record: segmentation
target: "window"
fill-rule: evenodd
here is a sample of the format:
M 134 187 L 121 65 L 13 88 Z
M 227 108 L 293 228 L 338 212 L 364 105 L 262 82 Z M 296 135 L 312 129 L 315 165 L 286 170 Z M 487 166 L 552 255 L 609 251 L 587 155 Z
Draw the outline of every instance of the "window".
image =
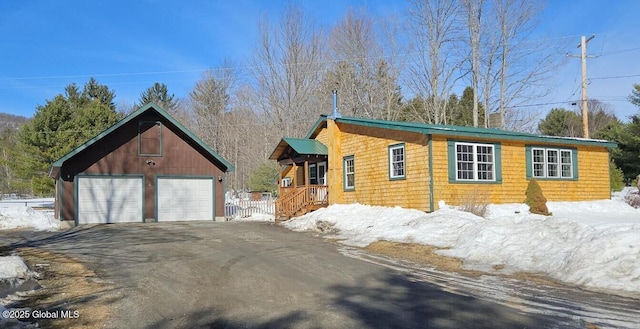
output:
M 405 146 L 406 145 L 402 144 L 395 145 L 389 146 L 389 179 L 400 179 L 405 178 Z
M 291 186 L 291 182 L 292 182 L 290 177 L 284 177 L 281 182 L 281 186 L 284 187 L 289 187 Z
M 481 144 L 471 143 L 455 142 L 454 146 L 455 158 L 455 181 L 496 181 L 495 156 L 495 145 L 491 144 Z
M 343 157 L 344 178 L 343 179 L 344 186 L 344 190 L 355 190 L 355 175 L 354 156 Z
M 532 171 L 532 177 L 539 178 L 548 178 L 571 179 L 575 178 L 574 168 L 575 164 L 574 157 L 574 150 L 536 147 L 531 147 L 530 150 L 531 165 Z
M 316 164 L 310 164 L 309 167 L 309 184 L 314 185 L 318 184 L 317 175 L 317 169 Z
M 138 154 L 142 156 L 162 156 L 162 152 L 161 123 L 154 121 L 140 121 L 138 124 Z

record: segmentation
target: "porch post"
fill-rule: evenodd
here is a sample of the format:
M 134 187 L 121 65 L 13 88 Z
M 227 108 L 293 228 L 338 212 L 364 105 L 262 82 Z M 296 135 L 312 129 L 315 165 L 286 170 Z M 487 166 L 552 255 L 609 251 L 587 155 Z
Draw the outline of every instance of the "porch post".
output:
M 293 178 L 292 185 L 295 187 L 297 187 L 297 166 L 294 160 L 293 165 Z
M 304 165 L 304 171 L 303 176 L 305 184 L 303 185 L 308 186 L 310 182 L 309 181 L 309 175 L 308 160 L 305 160 Z
M 277 180 L 278 188 L 278 196 L 282 195 L 281 194 L 282 180 L 283 179 L 282 174 L 282 166 L 278 161 L 278 182 Z

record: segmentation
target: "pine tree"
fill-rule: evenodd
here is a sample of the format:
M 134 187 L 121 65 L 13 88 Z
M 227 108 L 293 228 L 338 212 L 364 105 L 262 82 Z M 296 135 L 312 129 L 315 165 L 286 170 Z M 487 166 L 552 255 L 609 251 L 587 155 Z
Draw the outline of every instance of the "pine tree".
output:
M 53 195 L 54 182 L 48 175 L 52 163 L 81 144 L 115 123 L 119 119 L 113 104 L 114 95 L 106 86 L 98 84 L 95 80 L 91 79 L 80 93 L 74 83 L 65 88 L 66 95 L 59 94 L 52 100 L 47 100 L 46 105 L 37 107 L 36 112 L 32 120 L 22 127 L 18 135 L 19 144 L 15 169 L 17 175 L 26 180 L 30 180 L 32 193 L 38 195 Z
M 153 86 L 142 92 L 139 99 L 139 104 L 135 107 L 139 108 L 151 102 L 155 103 L 170 113 L 174 113 L 178 109 L 178 104 L 176 100 L 174 94 L 169 94 L 167 86 L 163 83 L 156 82 Z

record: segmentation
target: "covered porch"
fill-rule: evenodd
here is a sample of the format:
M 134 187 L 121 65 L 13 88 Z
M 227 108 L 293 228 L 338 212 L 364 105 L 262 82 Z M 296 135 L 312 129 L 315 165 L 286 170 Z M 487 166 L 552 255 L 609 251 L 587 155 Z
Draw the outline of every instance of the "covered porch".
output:
M 285 220 L 295 216 L 299 216 L 328 205 L 327 169 L 327 147 L 317 140 L 309 139 L 283 138 L 272 153 L 269 159 L 277 161 L 279 165 L 278 182 L 278 197 L 275 203 L 276 219 Z

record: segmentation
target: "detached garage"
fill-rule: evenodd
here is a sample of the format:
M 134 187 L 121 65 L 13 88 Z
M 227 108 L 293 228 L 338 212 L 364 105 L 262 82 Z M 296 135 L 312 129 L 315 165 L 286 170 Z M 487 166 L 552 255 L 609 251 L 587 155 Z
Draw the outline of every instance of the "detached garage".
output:
M 76 225 L 103 223 L 215 220 L 224 220 L 224 198 L 226 173 L 233 170 L 233 166 L 157 105 L 151 103 L 141 108 L 53 163 L 50 176 L 56 179 L 56 218 Z

